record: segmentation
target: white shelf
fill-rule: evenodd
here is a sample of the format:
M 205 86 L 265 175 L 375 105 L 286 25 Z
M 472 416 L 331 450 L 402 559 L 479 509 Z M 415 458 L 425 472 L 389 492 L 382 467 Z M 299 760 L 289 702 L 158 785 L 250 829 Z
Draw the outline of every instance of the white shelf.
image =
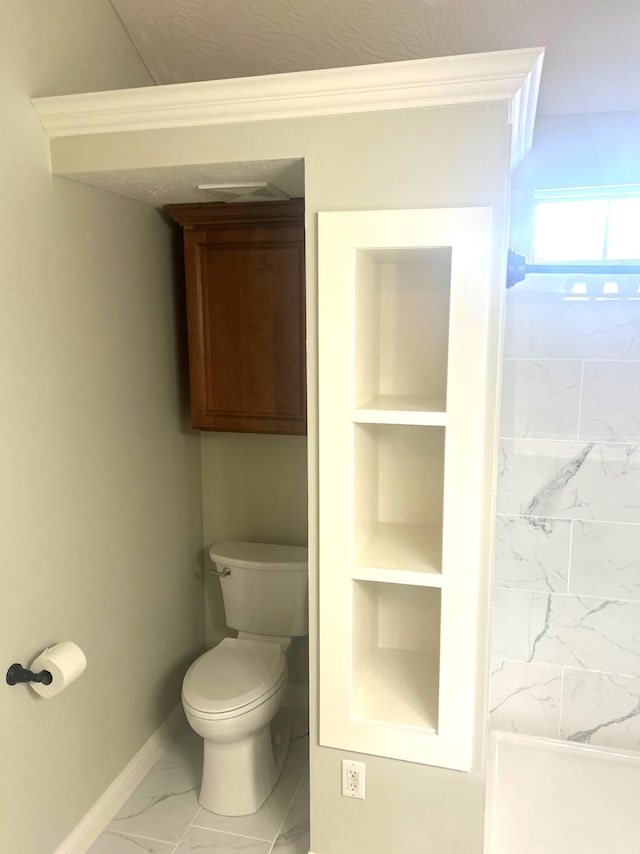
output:
M 384 584 L 407 585 L 421 587 L 442 588 L 442 576 L 438 573 L 431 573 L 406 570 L 369 567 L 357 567 L 352 570 L 351 576 L 353 580 L 379 582 Z
M 378 522 L 355 560 L 356 567 L 352 577 L 398 583 L 408 583 L 426 586 L 441 586 L 442 544 L 442 532 L 440 528 L 408 524 Z M 423 574 L 427 577 L 422 581 L 419 576 Z
M 439 663 L 438 656 L 433 654 L 389 648 L 375 648 L 361 659 L 359 667 L 354 671 L 354 691 L 352 700 L 353 718 L 437 732 Z
M 434 426 L 446 426 L 447 420 L 447 414 L 439 408 L 438 402 L 422 396 L 380 395 L 366 401 L 355 409 L 353 415 L 353 421 L 357 423 L 381 423 Z

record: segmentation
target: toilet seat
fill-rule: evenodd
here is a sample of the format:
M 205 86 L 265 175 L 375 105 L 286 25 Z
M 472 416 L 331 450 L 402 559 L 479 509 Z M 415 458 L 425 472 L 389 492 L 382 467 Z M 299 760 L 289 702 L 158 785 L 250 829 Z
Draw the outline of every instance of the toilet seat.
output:
M 195 715 L 220 718 L 229 717 L 245 713 L 260 705 L 272 696 L 286 678 L 286 659 L 279 643 L 267 641 L 257 641 L 235 638 L 225 638 L 222 642 L 199 657 L 188 670 L 183 683 L 183 701 Z

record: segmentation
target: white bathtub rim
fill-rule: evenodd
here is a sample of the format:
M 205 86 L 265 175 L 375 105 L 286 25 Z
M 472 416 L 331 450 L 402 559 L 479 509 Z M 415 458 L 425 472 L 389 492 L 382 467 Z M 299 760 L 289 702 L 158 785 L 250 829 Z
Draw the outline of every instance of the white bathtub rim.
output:
M 531 753 L 540 752 L 554 754 L 560 758 L 570 755 L 588 757 L 605 762 L 640 763 L 640 753 L 636 751 L 599 745 L 594 745 L 496 730 L 490 732 L 488 739 L 485 783 L 484 839 L 483 850 L 486 854 L 492 854 L 495 850 L 494 824 L 497 784 L 501 748 L 523 748 Z
M 500 744 L 509 744 L 540 749 L 545 749 L 551 752 L 560 751 L 570 751 L 579 753 L 586 752 L 615 756 L 640 761 L 640 752 L 633 750 L 573 741 L 497 730 L 489 732 L 489 774 Z

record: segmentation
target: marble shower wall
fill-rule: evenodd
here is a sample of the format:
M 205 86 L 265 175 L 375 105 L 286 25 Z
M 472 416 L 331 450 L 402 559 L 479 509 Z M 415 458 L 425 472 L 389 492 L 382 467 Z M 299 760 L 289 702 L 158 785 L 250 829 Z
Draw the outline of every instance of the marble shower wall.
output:
M 491 721 L 493 728 L 596 744 L 640 750 L 640 299 L 606 299 L 566 300 L 561 293 L 550 293 L 553 282 L 548 276 L 546 283 L 528 281 L 507 294 L 493 612 L 493 651 Z

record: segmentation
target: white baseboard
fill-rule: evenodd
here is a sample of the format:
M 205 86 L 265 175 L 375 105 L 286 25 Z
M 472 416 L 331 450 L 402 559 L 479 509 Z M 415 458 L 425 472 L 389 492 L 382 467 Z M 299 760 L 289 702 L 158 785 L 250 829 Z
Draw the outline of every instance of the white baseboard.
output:
M 182 706 L 180 703 L 144 744 L 127 765 L 85 815 L 74 829 L 53 853 L 55 854 L 84 854 L 107 826 L 121 807 L 167 748 L 182 718 Z

